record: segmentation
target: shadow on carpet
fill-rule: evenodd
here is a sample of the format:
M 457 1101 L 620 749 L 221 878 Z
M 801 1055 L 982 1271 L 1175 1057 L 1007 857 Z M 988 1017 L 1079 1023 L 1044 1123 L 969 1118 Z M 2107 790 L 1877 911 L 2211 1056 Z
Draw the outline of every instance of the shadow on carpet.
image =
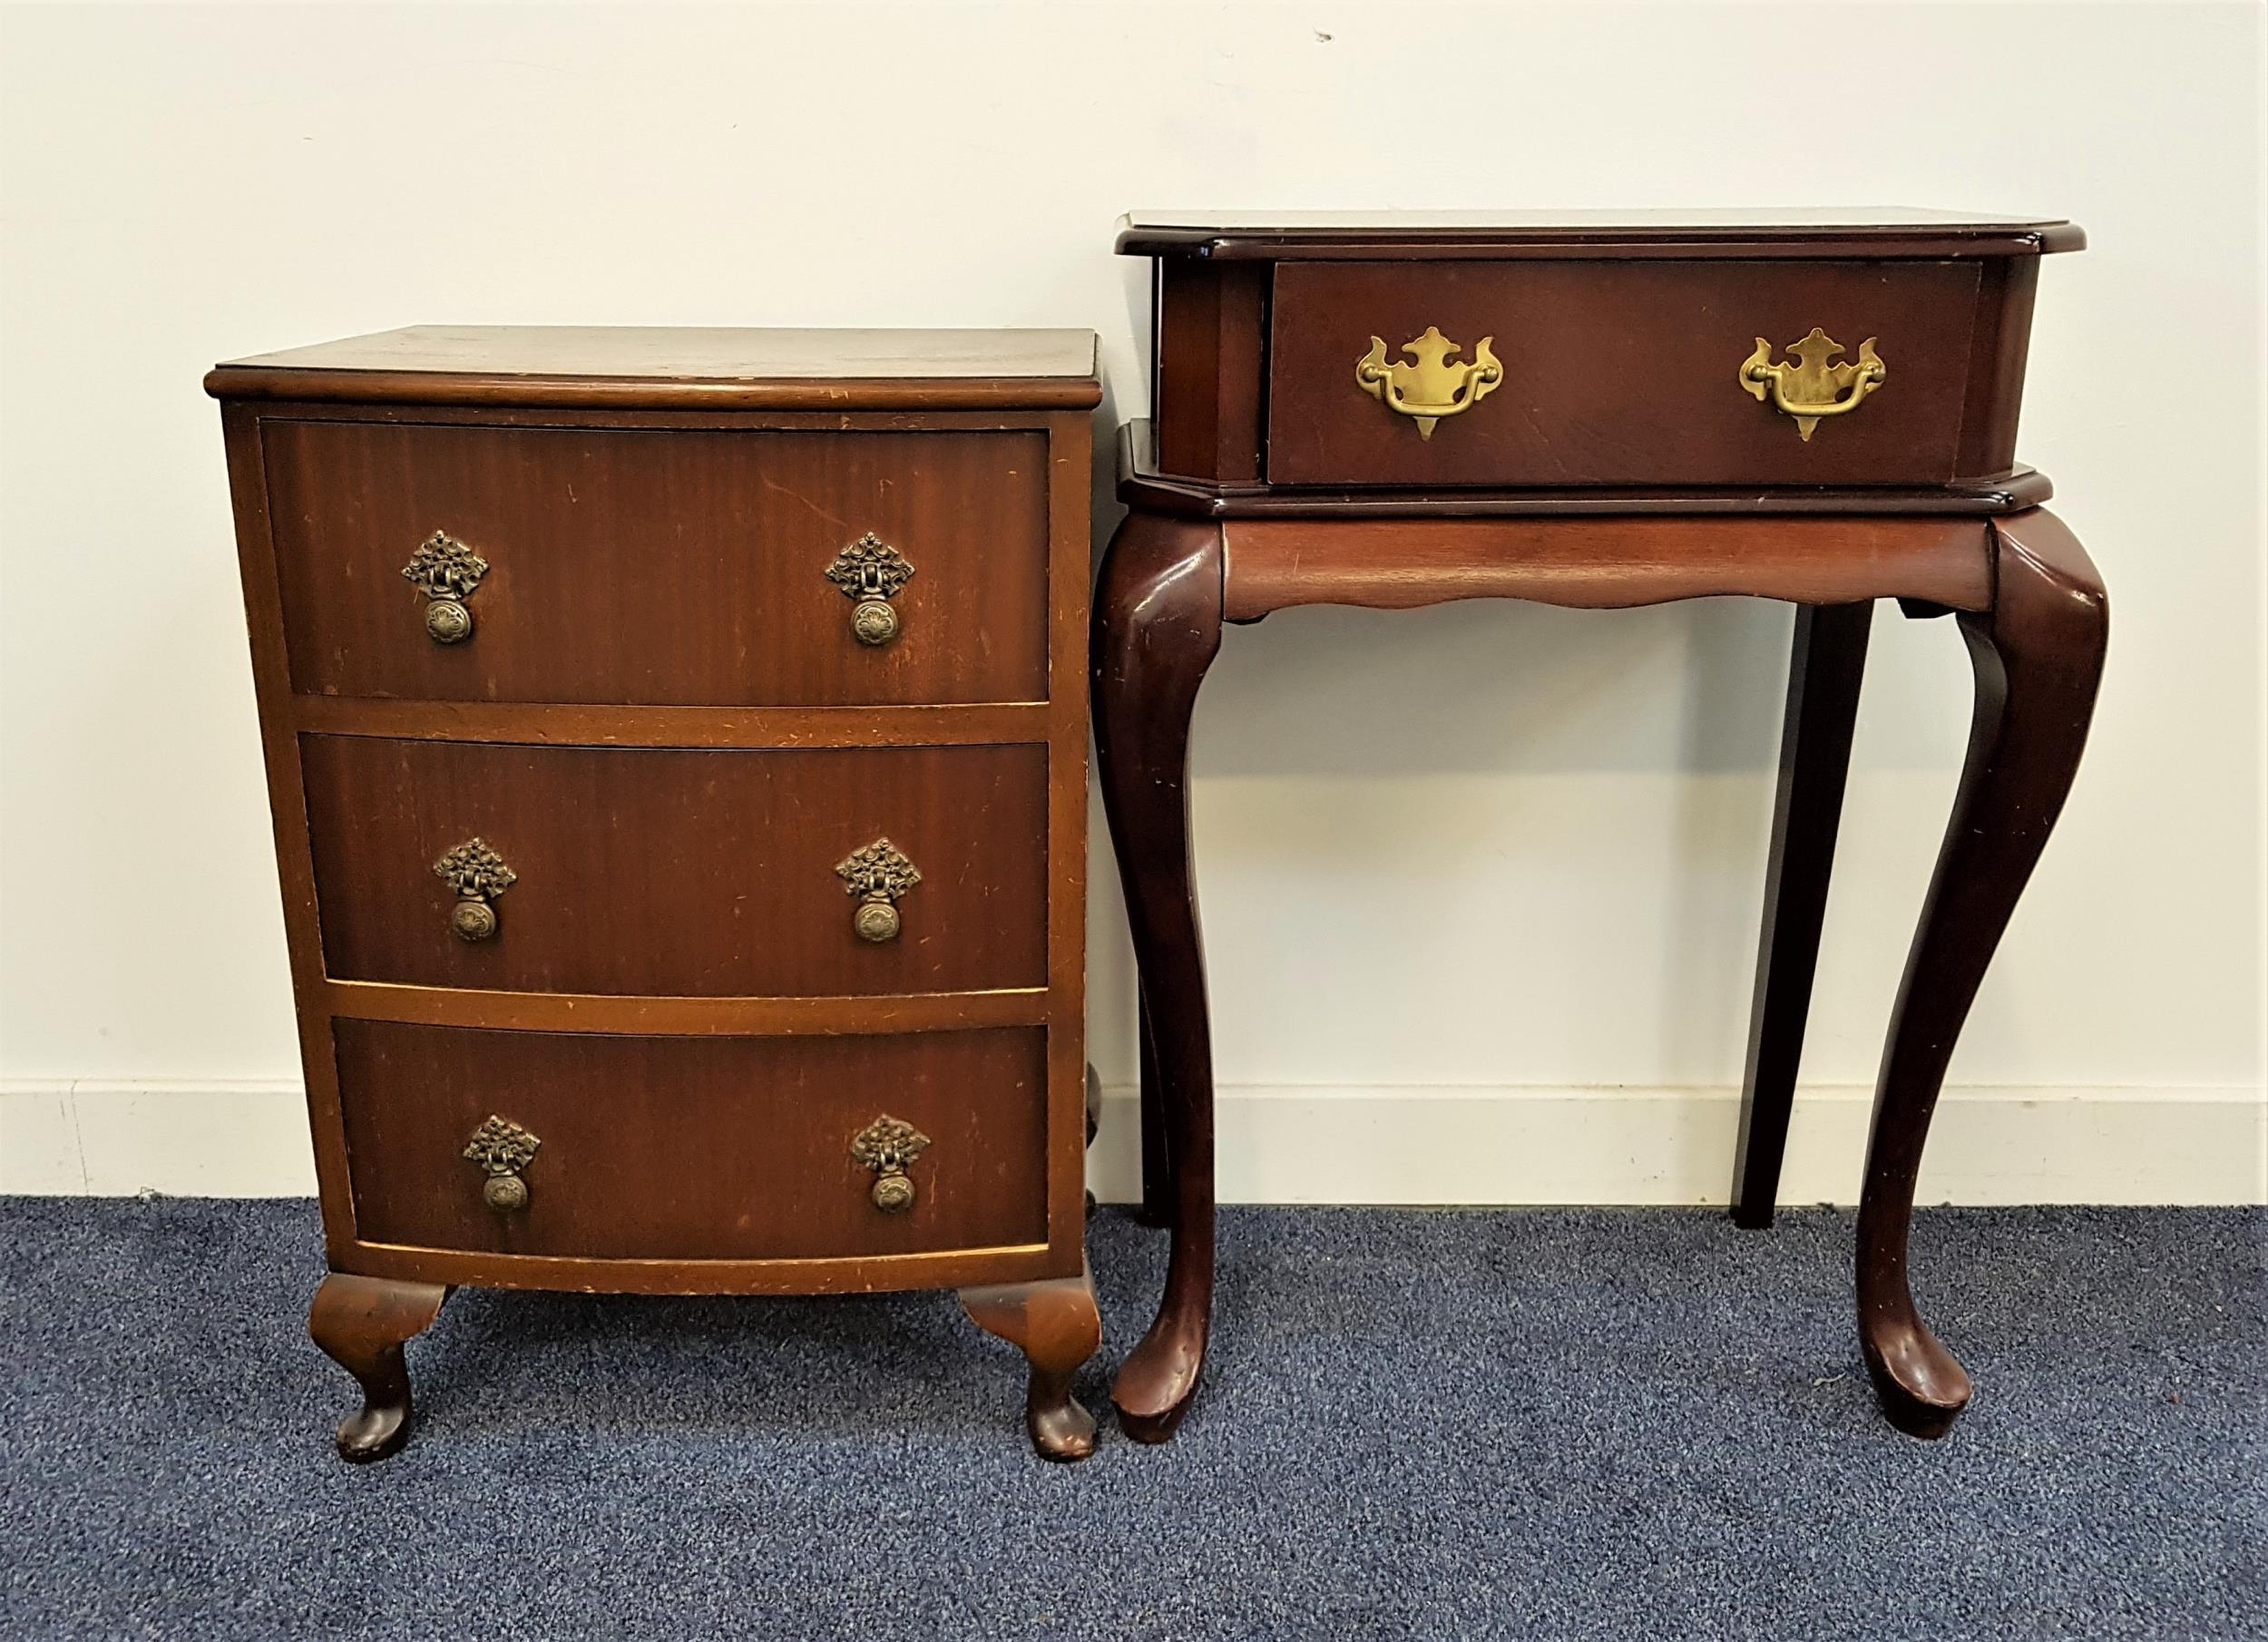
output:
M 1172 1445 L 1138 1448 L 1109 1420 L 1106 1373 L 1144 1324 L 1162 1271 L 1162 1239 L 1106 1209 L 1090 1237 L 1109 1335 L 1080 1391 L 1104 1424 L 1097 1457 L 1071 1469 L 1036 1461 L 1020 1432 L 1022 1360 L 937 1295 L 820 1301 L 650 1300 L 461 1291 L 410 1356 L 421 1424 L 404 1455 L 369 1469 L 338 1463 L 327 1435 L 353 1386 L 304 1336 L 305 1305 L 322 1268 L 311 1203 L 0 1198 L 0 1506 L 12 1546 L 0 1582 L 0 1633 L 11 1637 L 859 1638 L 1235 1639 L 1452 1638 L 2236 1637 L 2261 1635 L 2268 1465 L 2268 1363 L 2260 1211 L 2060 1209 L 1924 1212 L 1915 1232 L 1921 1300 L 1979 1383 L 1973 1408 L 1942 1443 L 1900 1437 L 1876 1413 L 1850 1321 L 1851 1218 L 1803 1211 L 1760 1236 L 1706 1211 L 1227 1210 L 1217 1340 L 1207 1387 Z

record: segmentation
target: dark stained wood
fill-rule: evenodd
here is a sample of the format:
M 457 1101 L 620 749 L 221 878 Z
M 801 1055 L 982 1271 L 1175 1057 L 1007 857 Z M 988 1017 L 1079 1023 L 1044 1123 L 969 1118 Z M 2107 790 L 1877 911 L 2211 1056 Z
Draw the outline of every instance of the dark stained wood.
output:
M 1969 393 L 1962 415 L 1960 448 L 1956 459 L 1956 472 L 1962 474 L 2007 474 L 2015 464 L 2017 435 L 2039 268 L 2038 259 L 2012 259 L 1983 265 L 1969 372 Z M 2039 494 L 2028 503 L 2035 506 L 2049 498 Z
M 1423 212 L 1282 211 L 1216 213 L 1137 212 L 1121 219 L 1116 248 L 1120 254 L 1213 261 L 1326 257 L 1331 259 L 1404 262 L 1481 259 L 1625 259 L 1648 258 L 1774 259 L 1790 257 L 1930 259 L 2029 256 L 2083 249 L 2087 239 L 2078 226 L 2059 219 L 1994 219 L 1905 207 L 1854 210 L 1608 212 L 1468 211 Z
M 1147 1001 L 1138 1001 L 1139 1137 L 1141 1155 L 1141 1197 L 1136 1215 L 1141 1224 L 1155 1228 L 1168 1227 L 1172 1220 L 1173 1178 L 1167 1153 L 1167 1123 L 1153 1027 Z
M 1960 618 L 1975 674 L 1975 713 L 1960 787 L 1899 993 L 1878 1086 L 1858 1221 L 1857 1316 L 1865 1359 L 1889 1419 L 1901 1431 L 1924 1438 L 1942 1436 L 1970 1399 L 1970 1377 L 1920 1316 L 1908 1283 L 1908 1239 L 1913 1196 L 1931 1119 L 1959 1035 L 2003 932 L 2062 809 L 2087 737 L 2107 641 L 2107 602 L 2099 576 L 2082 547 L 2060 521 L 2042 510 L 1995 524 L 1997 596 L 1992 611 Z
M 411 1389 L 402 1344 L 409 1338 L 423 1334 L 433 1324 L 447 1297 L 448 1288 L 431 1283 L 396 1281 L 334 1272 L 318 1287 L 310 1308 L 308 1330 L 317 1345 L 356 1377 L 364 1393 L 364 1407 L 341 1422 L 335 1437 L 338 1453 L 351 1462 L 371 1462 L 396 1453 L 406 1443 L 414 1421 Z
M 1767 1228 L 1773 1220 L 1814 976 L 1873 609 L 1870 602 L 1796 609 L 1752 1018 L 1731 1197 L 1732 1218 L 1744 1228 Z
M 1862 221 L 1543 222 L 1511 220 L 1161 220 L 1121 233 L 1127 252 L 1274 269 L 1269 332 L 1160 331 L 1160 347 L 1198 357 L 1159 359 L 1158 427 L 1121 433 L 1119 496 L 1132 509 L 1106 555 L 1096 601 L 1093 693 L 1102 791 L 1129 909 L 1143 1008 L 1145 1212 L 1164 1214 L 1173 1250 L 1158 1315 L 1113 1390 L 1129 1435 L 1163 1442 L 1184 1415 L 1203 1371 L 1213 1277 L 1213 1129 L 1209 1032 L 1185 793 L 1188 721 L 1222 624 L 1312 601 L 1398 608 L 1484 595 L 1608 607 L 1713 594 L 1765 595 L 1822 607 L 1802 617 L 1744 1133 L 1743 1218 L 1768 1216 L 1784 1142 L 1872 600 L 1897 596 L 1909 615 L 1960 611 L 1980 680 L 1976 740 L 1885 1060 L 1860 1222 L 1860 1333 L 1892 1422 L 1922 1436 L 1941 1433 L 1968 1396 L 1968 1380 L 1919 1320 L 1905 1282 L 1906 1229 L 1927 1120 L 1970 997 L 2069 781 L 2100 667 L 2101 590 L 2076 543 L 2041 511 L 2048 481 L 2013 460 L 2038 255 L 2084 243 L 2068 223 L 1980 223 L 1896 213 Z M 1435 323 L 1461 343 L 1504 337 L 1508 308 L 1537 380 L 1589 382 L 1591 396 L 1502 390 L 1437 428 L 1432 454 L 1354 386 L 1354 364 L 1373 333 L 1400 342 Z M 1737 391 L 1739 360 L 1760 333 L 1784 347 L 1816 323 L 1849 347 L 1876 335 L 1892 376 L 1849 421 L 1821 423 L 1811 465 L 1774 412 L 1746 432 L 1680 396 Z M 1186 450 L 1171 422 L 1257 357 L 1268 375 L 1266 483 L 1206 477 L 1157 454 Z M 1736 311 L 1744 345 L 1712 386 L 1696 341 Z M 1748 316 L 1795 299 L 1822 311 L 1798 323 Z M 1830 448 L 1903 388 L 1907 406 Z M 1512 413 L 1493 451 L 1483 418 L 1500 406 Z M 1794 440 L 1786 452 L 1753 441 L 1760 425 Z
M 269 419 L 261 429 L 295 689 L 328 695 L 492 701 L 829 706 L 1040 700 L 1047 696 L 1047 439 L 1042 434 L 731 432 L 709 430 L 533 429 Z M 879 648 L 857 642 L 849 623 L 854 605 L 824 574 L 839 551 L 871 531 L 906 556 L 915 573 L 894 600 L 900 635 Z M 419 544 L 437 530 L 463 541 L 487 560 L 490 571 L 465 603 L 475 620 L 470 639 L 444 646 L 426 634 L 424 597 L 399 573 Z
M 1188 728 L 1196 697 L 1221 640 L 1223 562 L 1219 527 L 1135 513 L 1120 524 L 1106 552 L 1095 596 L 1092 652 L 1094 722 L 1100 786 L 1124 891 L 1142 994 L 1151 1019 L 1165 1144 L 1173 1180 L 1171 1245 L 1164 1298 L 1149 1332 L 1121 1365 L 1112 1392 L 1122 1428 L 1139 1442 L 1163 1442 L 1178 1428 L 1201 1376 L 1209 1322 L 1213 1274 L 1213 1084 L 1202 951 L 1190 855 L 1187 792 Z
M 407 369 L 399 349 L 362 367 L 269 362 L 214 373 L 227 443 L 328 1257 L 335 1272 L 392 1285 L 475 1285 L 651 1294 L 822 1294 L 1048 1282 L 1082 1269 L 1087 603 L 1094 346 L 1004 341 L 994 353 L 1073 376 L 956 377 L 948 337 L 904 379 L 838 374 L 874 362 L 868 337 L 810 377 L 708 378 L 677 349 L 777 354 L 777 337 L 572 337 L 474 329 L 436 369 Z M 428 1166 L 478 1191 L 460 1136 L 407 1133 L 464 1072 L 439 1066 L 397 1099 L 357 1082 L 351 1152 L 341 1057 L 412 1040 L 492 1047 L 442 1059 L 479 1060 L 490 1111 L 573 1083 L 588 1109 L 547 1116 L 587 1168 L 607 1113 L 644 1112 L 644 1180 L 663 1180 L 661 1127 L 755 1109 L 747 1090 L 681 1114 L 670 1102 L 677 1054 L 808 1062 L 896 1052 L 949 1070 L 984 1060 L 953 1044 L 1015 1042 L 1015 1072 L 954 1095 L 939 1129 L 977 1124 L 1013 1150 L 971 1161 L 974 1236 L 1015 1222 L 1005 1241 L 816 1256 L 647 1257 L 601 1242 L 575 1254 L 520 1251 L 416 1240 Z M 424 774 L 439 770 L 424 798 L 508 806 L 528 792 L 561 883 L 581 871 L 647 897 L 625 924 L 595 895 L 577 918 L 536 907 L 525 876 L 498 904 L 504 942 L 549 916 L 556 951 L 504 985 L 463 972 L 430 983 L 327 977 L 307 786 L 319 784 L 330 933 L 346 944 L 399 916 L 392 862 L 376 858 L 372 818 L 417 832 Z M 934 828 L 941 866 L 906 898 L 901 945 L 855 953 L 906 973 L 867 992 L 826 982 L 807 960 L 822 941 L 752 933 L 746 904 L 689 893 L 702 877 L 743 880 L 777 855 L 777 829 L 726 860 L 666 861 L 672 847 L 735 849 L 754 823 L 728 814 L 755 786 L 787 800 L 903 794 L 918 812 L 893 837 Z M 373 521 L 405 494 L 483 496 L 519 542 L 520 589 L 557 624 L 507 660 L 432 673 L 420 598 L 372 542 Z M 849 644 L 849 604 L 809 566 L 825 618 L 754 621 L 765 542 L 719 531 L 774 507 L 798 520 L 852 481 L 851 499 L 943 533 L 899 601 L 908 622 L 895 654 Z M 737 1184 L 705 1188 L 715 1239 L 746 1249 L 750 1203 L 796 1199 L 785 1159 L 741 1127 Z M 343 684 L 340 650 L 411 639 L 409 678 L 380 667 Z M 492 554 L 468 653 L 498 635 L 509 569 Z M 593 464 L 647 505 L 593 531 Z M 967 933 L 951 959 L 919 952 L 923 898 Z M 1008 856 L 1007 828 L 1026 846 L 988 899 L 970 863 Z M 639 1197 L 624 1223 L 653 1228 L 700 1207 Z M 829 933 L 847 941 L 852 902 L 836 880 L 821 885 Z M 855 773 L 781 782 L 750 774 L 778 760 Z M 557 970 L 619 991 L 516 991 Z M 718 1153 L 695 1124 L 674 1143 L 697 1173 Z M 295 695 L 287 626 L 322 689 Z M 837 1077 L 887 1110 L 896 1079 Z M 600 1046 L 551 1072 L 535 1042 Z M 399 1138 L 398 1196 L 370 1133 Z M 698 996 L 701 951 L 737 973 Z M 423 859 L 399 889 L 426 898 L 441 888 Z M 590 1066 L 633 1060 L 656 1077 L 597 1079 Z M 279 484 L 271 450 L 318 457 Z M 780 824 L 815 840 L 828 824 L 815 809 Z M 809 995 L 744 995 L 738 987 L 811 985 Z M 532 593 L 529 569 L 579 572 Z M 592 1203 L 630 1188 L 602 1169 Z M 404 777 L 366 792 L 374 761 Z M 570 340 L 582 358 L 531 364 Z M 660 789 L 619 786 L 632 768 Z
M 218 366 L 206 378 L 206 390 L 221 398 L 593 406 L 939 409 L 1004 406 L 1090 408 L 1100 401 L 1094 334 L 1080 330 L 828 330 L 423 325 L 240 359 Z
M 1774 491 L 1706 487 L 1464 488 L 1427 490 L 1230 484 L 1161 472 L 1149 423 L 1138 420 L 1120 427 L 1118 447 L 1118 500 L 1142 511 L 1198 519 L 1374 519 L 1649 517 L 1989 517 L 2041 505 L 2054 494 L 2048 476 L 2023 465 L 1989 479 L 1958 480 L 1926 489 L 1900 486 L 1808 486 Z
M 372 1241 L 447 1249 L 641 1260 L 796 1260 L 1044 1244 L 1047 1141 L 1045 1032 L 1034 1028 L 874 1037 L 650 1038 L 479 1031 L 341 1020 L 335 1027 L 358 1226 Z M 524 1175 L 529 1201 L 517 1213 L 497 1214 L 483 1205 L 483 1170 L 460 1154 L 475 1129 L 493 1113 L 533 1132 L 543 1144 Z M 933 1141 L 907 1170 L 917 1192 L 909 1210 L 885 1214 L 870 1200 L 875 1176 L 849 1150 L 855 1135 L 885 1113 L 911 1122 Z
M 308 736 L 302 748 L 327 973 L 334 978 L 493 990 L 744 995 L 937 992 L 1047 984 L 1047 752 L 1043 747 L 885 748 L 771 753 L 579 748 Z M 879 943 L 855 933 L 855 900 L 835 866 L 877 837 L 887 837 L 924 875 L 900 900 L 901 933 Z M 442 853 L 474 836 L 486 841 L 518 876 L 495 903 L 497 933 L 467 943 L 449 930 L 455 893 L 431 871 Z
M 1265 265 L 1174 261 L 1158 264 L 1159 282 L 1154 404 L 1159 407 L 1158 425 L 1171 430 L 1171 442 L 1160 454 L 1168 470 L 1230 481 L 1257 480 L 1265 438 L 1263 360 L 1248 341 L 1266 331 L 1270 271 Z
M 1096 1441 L 1094 1419 L 1070 1393 L 1074 1373 L 1100 1346 L 1101 1325 L 1090 1275 L 1083 1269 L 1078 1276 L 1026 1284 L 963 1288 L 959 1297 L 970 1318 L 984 1330 L 1018 1346 L 1030 1362 L 1026 1412 L 1026 1429 L 1035 1450 L 1042 1458 L 1069 1463 L 1090 1456 Z
M 1515 485 L 1926 485 L 1955 476 L 1980 275 L 1978 263 L 1550 262 L 1282 263 L 1275 269 L 1266 474 L 1275 484 Z M 1816 325 L 1855 356 L 1861 341 L 1875 337 L 1889 378 L 1853 413 L 1822 422 L 1807 443 L 1788 416 L 1750 396 L 1736 380 L 1759 336 L 1774 344 L 1775 359 Z M 1394 351 L 1432 325 L 1463 347 L 1462 361 L 1489 336 L 1505 377 L 1491 395 L 1422 438 L 1415 424 L 1364 393 L 1354 374 L 1374 335 Z
M 1727 517 L 1705 519 L 1381 521 L 1250 520 L 1221 525 L 1227 553 L 1226 619 L 1245 621 L 1295 604 L 1328 603 L 1397 610 L 1472 597 L 1508 597 L 1580 608 L 1619 608 L 1700 596 L 1745 593 L 1810 603 L 1840 602 L 1897 593 L 1970 611 L 1988 607 L 1991 595 L 1984 522 L 1953 519 L 1819 519 L 1795 528 L 1778 523 Z

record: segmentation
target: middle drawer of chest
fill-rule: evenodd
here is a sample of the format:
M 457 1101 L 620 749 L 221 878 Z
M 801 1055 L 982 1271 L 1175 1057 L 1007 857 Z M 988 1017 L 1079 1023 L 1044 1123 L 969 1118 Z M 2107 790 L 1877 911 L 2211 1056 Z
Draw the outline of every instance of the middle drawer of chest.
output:
M 1047 982 L 1048 748 L 1036 745 L 763 751 L 567 748 L 307 734 L 299 742 L 325 964 L 331 978 L 460 988 L 633 995 L 844 996 L 1043 987 Z

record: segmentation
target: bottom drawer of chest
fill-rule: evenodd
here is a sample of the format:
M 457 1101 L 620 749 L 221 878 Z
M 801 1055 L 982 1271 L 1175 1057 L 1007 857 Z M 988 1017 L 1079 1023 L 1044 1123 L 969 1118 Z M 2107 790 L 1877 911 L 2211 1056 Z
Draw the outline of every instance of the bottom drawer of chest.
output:
M 337 1060 L 357 1236 L 362 1242 L 499 1254 L 644 1259 L 781 1259 L 870 1256 L 1036 1245 L 1046 1241 L 1047 1109 L 1045 1029 L 1027 1027 L 879 1036 L 670 1038 L 498 1031 L 338 1019 L 335 1023 Z

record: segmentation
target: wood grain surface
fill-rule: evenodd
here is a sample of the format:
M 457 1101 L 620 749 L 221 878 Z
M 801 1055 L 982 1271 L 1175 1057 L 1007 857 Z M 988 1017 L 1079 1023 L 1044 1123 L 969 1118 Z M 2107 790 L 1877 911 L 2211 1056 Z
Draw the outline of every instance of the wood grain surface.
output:
M 850 995 L 967 991 L 1047 984 L 1047 749 L 1031 746 L 766 752 L 572 748 L 309 736 L 301 744 L 326 961 L 330 977 L 436 986 L 572 992 Z M 895 940 L 871 943 L 853 933 L 854 899 L 834 869 L 850 852 L 887 836 L 924 875 L 898 904 L 904 927 Z M 455 894 L 431 870 L 443 852 L 477 836 L 502 855 L 518 879 L 496 902 L 499 931 L 486 941 L 462 942 L 448 928 Z
M 1095 335 L 1085 330 L 822 330 L 764 328 L 420 325 L 238 359 L 217 366 L 205 380 L 208 391 L 221 398 L 335 399 L 376 403 L 567 405 L 689 408 L 722 406 L 934 409 L 1001 406 L 1087 408 L 1100 402 Z
M 541 429 L 271 420 L 261 430 L 294 689 L 329 695 L 502 701 L 704 705 L 850 705 L 1038 700 L 1047 696 L 1047 445 L 1043 434 L 726 432 L 712 430 Z M 852 601 L 824 574 L 838 552 L 871 531 L 912 562 L 915 574 L 894 601 L 902 631 L 889 645 L 865 646 L 851 631 Z M 490 567 L 466 604 L 476 624 L 468 640 L 439 645 L 424 629 L 425 599 L 399 572 L 418 545 L 437 530 L 465 542 Z
M 1227 549 L 1224 615 L 1237 621 L 1301 604 L 1339 604 L 1397 610 L 1476 597 L 1516 598 L 1571 607 L 1619 608 L 1700 596 L 1745 594 L 1806 603 L 1841 603 L 1879 597 L 1906 597 L 1960 610 L 1986 609 L 1991 595 L 1989 524 L 1977 519 L 1824 518 L 1799 521 L 1729 517 L 1685 519 L 1236 520 L 1222 525 Z
M 437 1248 L 631 1259 L 804 1259 L 1030 1245 L 1045 1241 L 1046 1094 L 1044 1031 L 1033 1029 L 860 1038 L 652 1038 L 491 1031 L 341 1020 L 337 1026 L 338 1069 L 357 1224 L 367 1239 Z M 533 1132 L 542 1145 L 524 1172 L 526 1207 L 500 1215 L 483 1203 L 484 1170 L 459 1155 L 474 1129 L 493 1113 Z M 907 1169 L 917 1193 L 910 1210 L 885 1214 L 869 1196 L 875 1175 L 851 1155 L 852 1139 L 884 1113 L 912 1122 L 932 1143 Z
M 1267 479 L 1277 484 L 1924 484 L 1954 476 L 1980 281 L 1978 263 L 1530 261 L 1515 263 L 1281 263 L 1276 269 L 1268 396 Z M 1395 351 L 1432 326 L 1462 347 L 1462 361 L 1488 336 L 1505 375 L 1492 393 L 1422 439 L 1414 424 L 1363 392 L 1354 373 L 1374 335 Z M 1817 326 L 1855 357 L 1861 342 L 1875 337 L 1889 378 L 1853 413 L 1822 422 L 1807 443 L 1788 416 L 1750 396 L 1736 378 L 1761 336 L 1777 358 Z

